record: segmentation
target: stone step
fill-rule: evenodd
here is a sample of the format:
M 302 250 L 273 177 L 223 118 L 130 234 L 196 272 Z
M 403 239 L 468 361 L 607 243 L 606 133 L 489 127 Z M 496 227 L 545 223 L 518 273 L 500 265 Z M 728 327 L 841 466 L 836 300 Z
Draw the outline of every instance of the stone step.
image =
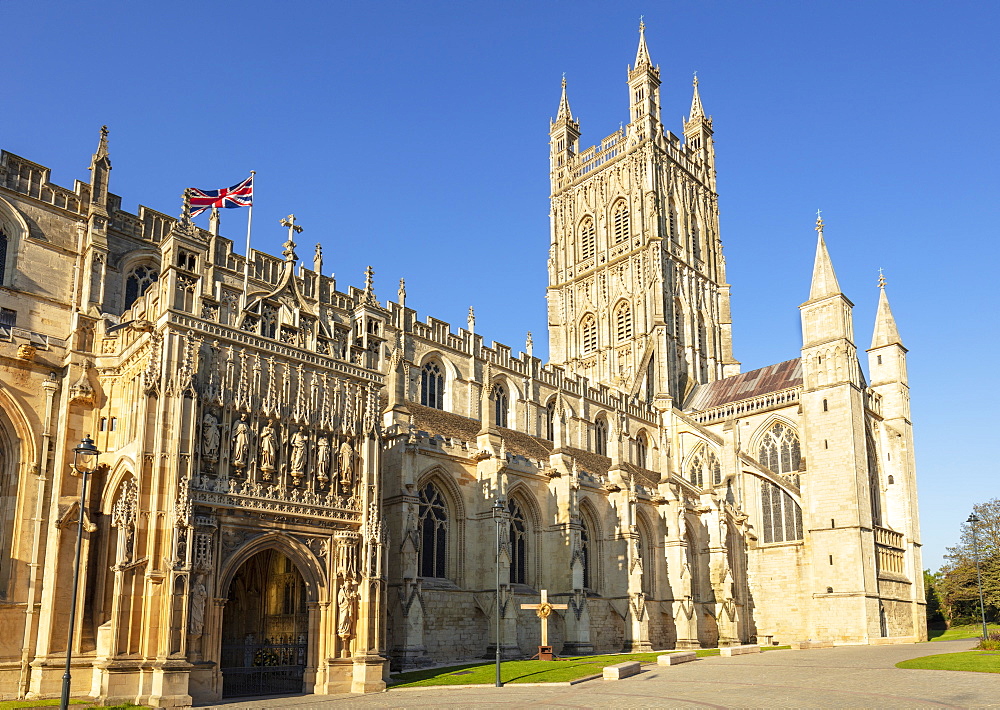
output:
M 790 648 L 796 650 L 804 650 L 824 648 L 832 648 L 834 645 L 832 640 L 804 640 L 790 643 Z
M 603 667 L 603 680 L 617 680 L 638 674 L 640 671 L 641 664 L 636 661 L 630 661 Z
M 669 666 L 696 660 L 697 656 L 696 651 L 680 651 L 677 652 L 661 655 L 657 657 L 657 664 L 663 666 Z

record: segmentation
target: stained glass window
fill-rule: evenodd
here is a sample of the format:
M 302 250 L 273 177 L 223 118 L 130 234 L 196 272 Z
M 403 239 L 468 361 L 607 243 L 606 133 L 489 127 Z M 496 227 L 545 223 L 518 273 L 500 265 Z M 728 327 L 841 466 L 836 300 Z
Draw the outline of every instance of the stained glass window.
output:
M 438 409 L 443 409 L 444 381 L 443 373 L 440 366 L 437 362 L 432 361 L 425 364 L 421 372 L 421 404 Z
M 518 584 L 527 584 L 527 525 L 525 517 L 519 505 L 514 499 L 509 499 L 507 506 L 507 510 L 509 517 L 509 534 L 508 539 L 510 547 L 510 582 Z
M 446 577 L 448 514 L 446 502 L 439 490 L 431 483 L 427 483 L 420 491 L 419 517 L 420 547 L 419 555 L 421 576 L 425 577 L 442 578 Z

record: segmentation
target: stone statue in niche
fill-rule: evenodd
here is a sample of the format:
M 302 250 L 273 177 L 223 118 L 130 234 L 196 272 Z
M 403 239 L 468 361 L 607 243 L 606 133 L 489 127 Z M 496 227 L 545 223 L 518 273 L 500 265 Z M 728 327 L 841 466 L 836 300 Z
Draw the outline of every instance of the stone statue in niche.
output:
M 352 447 L 349 441 L 345 441 L 340 447 L 339 456 L 339 462 L 340 484 L 343 492 L 347 492 L 353 487 L 353 472 L 355 455 Z
M 329 480 L 330 458 L 331 460 L 330 440 L 326 437 L 320 437 L 318 442 L 317 459 L 317 479 L 324 487 Z
M 265 472 L 270 472 L 275 470 L 277 458 L 278 444 L 278 436 L 273 424 L 273 420 L 269 419 L 265 427 L 261 430 L 260 441 L 260 456 L 261 470 Z M 269 476 L 264 477 L 269 479 Z
M 211 462 L 218 460 L 219 449 L 220 445 L 220 429 L 217 418 L 209 411 L 206 411 L 202 421 L 202 452 L 205 459 Z
M 298 430 L 293 435 L 291 441 L 291 449 L 290 472 L 296 484 L 300 479 L 304 474 L 306 466 L 308 440 L 304 426 L 300 426 Z
M 199 636 L 203 633 L 207 593 L 206 587 L 204 581 L 204 574 L 199 574 L 190 592 L 189 607 L 189 619 L 188 630 L 191 635 L 195 636 Z
M 246 466 L 249 454 L 250 438 L 250 427 L 246 420 L 247 418 L 246 414 L 242 414 L 240 419 L 235 426 L 233 430 L 233 439 L 231 449 L 231 460 L 234 467 L 238 468 L 242 468 Z
M 338 632 L 343 644 L 341 656 L 345 658 L 349 657 L 350 653 L 348 640 L 353 636 L 355 609 L 354 605 L 358 597 L 353 579 L 346 578 L 341 583 L 337 598 L 338 610 Z

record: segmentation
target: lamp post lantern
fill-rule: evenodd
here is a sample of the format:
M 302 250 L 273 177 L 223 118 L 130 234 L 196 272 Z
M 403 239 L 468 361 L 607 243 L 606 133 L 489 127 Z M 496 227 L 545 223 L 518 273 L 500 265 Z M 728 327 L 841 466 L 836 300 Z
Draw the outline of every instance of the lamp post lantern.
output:
M 492 508 L 492 514 L 496 524 L 496 630 L 495 663 L 496 674 L 495 687 L 502 687 L 501 674 L 501 605 L 500 601 L 501 587 L 501 570 L 500 557 L 502 549 L 502 527 L 504 520 L 505 507 L 503 499 L 497 498 Z
M 72 469 L 82 477 L 81 493 L 78 510 L 78 520 L 75 550 L 69 623 L 68 627 L 65 670 L 62 680 L 62 690 L 60 706 L 61 710 L 68 710 L 70 694 L 72 653 L 76 616 L 81 559 L 81 553 L 84 524 L 84 512 L 87 496 L 88 475 L 96 470 L 98 457 L 100 453 L 89 436 L 85 436 L 77 447 L 73 449 L 74 455 Z
M 980 520 L 973 512 L 969 517 L 967 521 L 970 525 L 972 531 L 974 551 L 974 556 L 976 568 L 980 610 L 982 629 L 982 636 L 983 640 L 987 639 L 988 635 L 987 625 L 985 615 L 984 601 L 981 578 L 976 525 Z

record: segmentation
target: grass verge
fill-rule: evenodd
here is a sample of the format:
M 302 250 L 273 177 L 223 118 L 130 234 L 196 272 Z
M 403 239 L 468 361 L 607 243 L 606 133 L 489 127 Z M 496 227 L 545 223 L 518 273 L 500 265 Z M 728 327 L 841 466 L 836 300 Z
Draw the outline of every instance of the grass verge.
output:
M 967 625 L 953 626 L 945 630 L 937 629 L 932 629 L 928 631 L 928 641 L 942 641 L 972 638 L 979 638 L 982 634 L 982 624 L 969 624 Z M 1000 626 L 993 624 L 988 624 L 987 628 L 990 633 L 1000 632 Z
M 601 673 L 604 666 L 627 661 L 638 661 L 642 663 L 656 663 L 656 657 L 666 652 L 659 652 L 570 657 L 552 661 L 523 660 L 505 661 L 501 663 L 501 679 L 504 684 L 517 683 L 567 682 Z M 406 672 L 393 675 L 391 688 L 452 685 L 494 684 L 495 680 L 495 662 L 485 661 L 477 663 Z M 699 657 L 715 656 L 719 654 L 718 649 L 701 649 L 696 651 Z M 763 650 L 777 650 L 777 647 L 768 647 Z
M 975 650 L 956 653 L 931 655 L 907 660 L 896 664 L 896 668 L 979 672 L 1000 673 L 1000 652 Z

